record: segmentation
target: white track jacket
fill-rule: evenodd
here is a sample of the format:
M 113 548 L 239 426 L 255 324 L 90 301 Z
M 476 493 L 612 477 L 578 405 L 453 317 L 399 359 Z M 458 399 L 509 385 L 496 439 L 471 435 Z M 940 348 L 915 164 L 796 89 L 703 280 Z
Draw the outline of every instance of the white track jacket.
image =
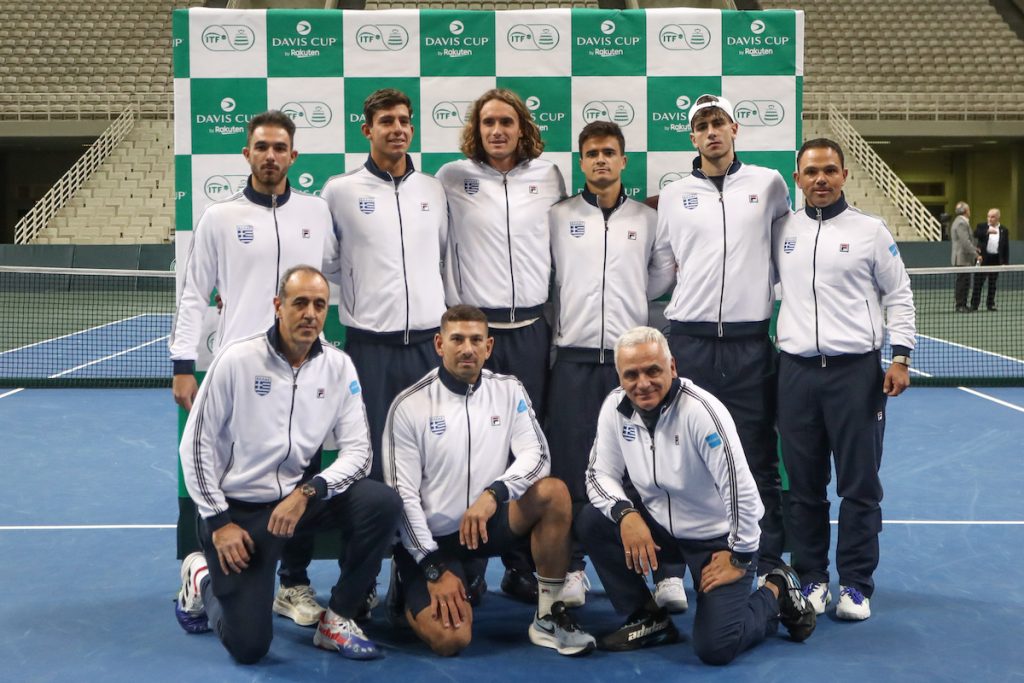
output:
M 211 365 L 190 412 L 180 444 L 180 458 L 185 485 L 201 516 L 215 529 L 229 522 L 227 499 L 256 503 L 275 502 L 291 493 L 300 482 L 305 469 L 329 434 L 337 441 L 339 452 L 336 460 L 312 480 L 326 498 L 342 492 L 369 472 L 371 456 L 365 412 L 356 370 L 348 356 L 332 345 L 315 342 L 305 363 L 294 369 L 279 350 L 277 328 L 238 341 L 224 348 Z
M 465 510 L 490 486 L 506 501 L 520 498 L 532 485 L 550 473 L 550 458 L 547 443 L 522 384 L 515 377 L 484 370 L 475 385 L 466 385 L 441 367 L 432 371 L 396 397 L 388 413 L 382 443 L 385 482 L 397 490 L 404 503 L 400 532 L 403 544 L 417 562 L 438 549 L 434 538 L 457 532 Z M 515 459 L 508 465 L 510 451 Z

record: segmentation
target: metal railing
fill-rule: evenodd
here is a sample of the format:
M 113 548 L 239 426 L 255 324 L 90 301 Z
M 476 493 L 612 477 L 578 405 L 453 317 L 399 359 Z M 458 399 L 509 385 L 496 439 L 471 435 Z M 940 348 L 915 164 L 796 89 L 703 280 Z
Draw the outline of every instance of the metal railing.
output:
M 941 227 L 939 222 L 924 206 L 905 184 L 879 156 L 836 107 L 830 105 L 828 112 L 831 129 L 847 154 L 857 160 L 879 187 L 897 207 L 902 215 L 922 238 L 932 241 L 941 241 Z
M 56 214 L 60 211 L 133 129 L 137 115 L 135 105 L 129 105 L 74 165 L 68 170 L 15 226 L 15 244 L 29 244 L 46 227 Z
M 837 90 L 817 90 L 809 88 L 804 91 L 803 112 L 804 117 L 828 118 L 830 108 L 834 107 L 848 119 L 858 120 L 929 121 L 1024 121 L 1024 92 L 979 93 L 958 91 L 917 93 L 887 92 L 852 92 Z
M 119 117 L 127 107 L 134 106 L 139 118 L 173 120 L 173 98 L 171 93 L 101 92 L 0 92 L 0 121 L 104 120 L 113 120 Z

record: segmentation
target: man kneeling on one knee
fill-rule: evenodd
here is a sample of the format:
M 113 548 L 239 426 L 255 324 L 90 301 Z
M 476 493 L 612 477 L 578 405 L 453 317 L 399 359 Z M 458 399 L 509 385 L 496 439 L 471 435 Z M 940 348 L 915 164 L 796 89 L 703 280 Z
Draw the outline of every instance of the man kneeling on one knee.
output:
M 610 393 L 602 406 L 587 475 L 588 504 L 579 517 L 577 529 L 616 611 L 630 616 L 622 627 L 600 640 L 604 650 L 628 650 L 675 641 L 679 636 L 665 609 L 657 607 L 644 577 L 657 567 L 660 559 L 685 562 L 698 585 L 693 641 L 697 656 L 708 664 L 725 664 L 775 631 L 780 619 L 795 641 L 805 640 L 815 628 L 815 612 L 801 595 L 798 577 L 786 565 L 769 572 L 764 586 L 752 592 L 760 533 L 758 523 L 764 509 L 746 462 L 733 420 L 721 402 L 685 378 L 679 378 L 664 335 L 650 327 L 637 327 L 623 334 L 615 346 L 615 360 L 621 386 Z M 627 473 L 641 500 L 634 507 L 622 485 Z
M 580 629 L 558 598 L 570 561 L 571 499 L 563 482 L 549 477 L 550 459 L 547 444 L 522 384 L 514 377 L 481 369 L 494 347 L 485 315 L 474 306 L 458 305 L 446 310 L 434 342 L 442 364 L 395 398 L 387 417 L 383 439 L 383 457 L 385 480 L 399 492 L 404 504 L 400 529 L 402 544 L 394 556 L 405 599 L 405 616 L 415 633 L 438 654 L 451 656 L 470 645 L 474 614 L 467 600 L 464 560 L 498 555 L 528 538 L 538 571 L 538 609 L 528 631 L 531 642 L 568 655 L 584 654 L 595 648 L 594 638 Z

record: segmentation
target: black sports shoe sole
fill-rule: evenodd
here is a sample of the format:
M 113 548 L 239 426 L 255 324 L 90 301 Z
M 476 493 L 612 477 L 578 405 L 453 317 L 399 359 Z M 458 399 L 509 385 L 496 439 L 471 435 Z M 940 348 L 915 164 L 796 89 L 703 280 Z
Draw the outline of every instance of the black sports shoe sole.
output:
M 599 640 L 598 645 L 599 649 L 612 652 L 618 652 L 642 649 L 675 643 L 680 639 L 680 633 L 673 623 L 668 628 L 653 634 L 632 640 L 624 640 L 620 638 L 614 638 L 620 631 L 617 631 Z

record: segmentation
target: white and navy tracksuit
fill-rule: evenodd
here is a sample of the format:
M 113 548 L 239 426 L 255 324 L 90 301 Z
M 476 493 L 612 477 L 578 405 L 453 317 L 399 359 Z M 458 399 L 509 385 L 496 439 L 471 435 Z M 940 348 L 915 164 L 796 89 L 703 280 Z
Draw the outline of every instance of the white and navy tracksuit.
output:
M 273 301 L 282 275 L 292 266 L 305 265 L 326 270 L 334 268 L 337 246 L 327 205 L 318 197 L 295 191 L 288 184 L 282 195 L 268 195 L 253 190 L 251 175 L 246 188 L 229 198 L 210 205 L 204 212 L 195 229 L 184 269 L 182 288 L 169 343 L 175 374 L 193 373 L 202 331 L 202 320 L 214 287 L 221 297 L 222 305 L 217 333 L 218 347 L 267 329 L 274 321 Z
M 557 320 L 554 337 L 557 356 L 552 370 L 548 401 L 547 432 L 552 452 L 552 474 L 566 482 L 575 504 L 587 502 L 584 476 L 603 398 L 619 384 L 614 365 L 614 344 L 624 331 L 648 323 L 648 301 L 664 293 L 675 281 L 675 261 L 667 243 L 656 243 L 657 215 L 653 209 L 622 194 L 611 209 L 601 209 L 594 194 L 585 188 L 581 193 L 552 206 L 549 219 L 554 270 Z
M 372 460 L 359 380 L 350 359 L 342 351 L 316 340 L 305 362 L 294 368 L 283 355 L 276 325 L 269 331 L 239 340 L 223 348 L 210 367 L 187 420 L 180 448 L 180 461 L 186 487 L 200 514 L 199 535 L 212 579 L 203 586 L 203 597 L 211 625 L 231 654 L 242 663 L 256 661 L 266 653 L 271 643 L 274 572 L 286 539 L 271 535 L 266 527 L 275 506 L 303 481 L 307 468 L 329 434 L 337 443 L 340 451 L 334 463 L 310 480 L 318 491 L 300 520 L 297 533 L 304 536 L 320 529 L 337 529 L 344 543 L 340 577 L 332 591 L 330 607 L 343 616 L 354 618 L 379 570 L 381 559 L 391 542 L 399 520 L 401 501 L 384 485 L 364 478 Z M 247 530 L 255 545 L 248 567 L 240 573 L 222 574 L 212 534 L 230 522 Z
M 638 412 L 621 388 L 612 391 L 602 405 L 587 475 L 587 489 L 591 504 L 585 507 L 576 526 L 615 609 L 624 615 L 638 611 L 652 599 L 644 577 L 626 567 L 618 524 L 620 512 L 633 505 L 621 483 L 627 474 L 640 497 L 639 510 L 659 547 L 659 561 L 684 560 L 699 585 L 701 573 L 714 552 L 729 550 L 740 560 L 749 561 L 756 557 L 761 533 L 758 522 L 764 510 L 758 490 L 749 470 L 735 425 L 726 407 L 711 394 L 684 378 L 674 379 L 663 402 L 652 411 Z M 750 593 L 755 569 L 752 563 L 747 578 L 698 595 L 693 637 L 695 649 L 701 660 L 724 664 L 777 629 L 778 601 L 766 587 Z
M 543 316 L 543 306 L 548 301 L 551 266 L 548 214 L 550 207 L 565 196 L 565 186 L 560 171 L 549 161 L 538 159 L 523 161 L 505 174 L 482 162 L 464 159 L 445 164 L 437 173 L 448 197 L 450 224 L 445 279 L 448 305 L 460 303 L 479 307 L 487 315 L 495 341 L 494 350 L 485 367 L 496 372 L 516 375 L 525 386 L 540 417 L 544 417 L 551 337 L 549 325 Z
M 370 157 L 360 169 L 328 180 L 321 194 L 328 204 L 339 243 L 341 265 L 335 278 L 340 288 L 339 319 L 347 327 L 346 348 L 364 381 L 364 398 L 370 425 L 371 442 L 375 455 L 370 477 L 382 482 L 379 454 L 387 411 L 393 398 L 437 363 L 433 340 L 446 305 L 441 267 L 446 248 L 448 217 L 445 193 L 437 178 L 415 171 L 410 156 L 406 158 L 406 173 L 400 179 L 379 168 Z
M 837 203 L 820 209 L 808 206 L 776 222 L 773 256 L 782 288 L 782 303 L 777 327 L 780 350 L 778 427 L 790 486 L 789 529 L 795 567 L 804 583 L 828 582 L 829 512 L 826 489 L 830 476 L 829 452 L 835 456 L 838 495 L 842 498 L 839 515 L 837 566 L 841 585 L 854 587 L 870 598 L 874 587 L 872 575 L 879 558 L 878 537 L 882 523 L 881 510 L 882 488 L 878 473 L 882 452 L 886 405 L 879 354 L 888 328 L 894 355 L 909 355 L 915 343 L 915 311 L 909 278 L 893 238 L 882 220 L 849 207 L 843 196 Z
M 700 170 L 700 157 L 695 158 L 692 175 L 669 184 L 661 193 L 658 208 L 659 238 L 669 239 L 677 264 L 677 282 L 665 315 L 671 323 L 669 342 L 679 373 L 722 400 L 735 420 L 746 457 L 765 506 L 758 571 L 763 575 L 782 562 L 783 538 L 781 490 L 775 429 L 777 354 L 767 335 L 774 302 L 771 266 L 771 222 L 790 213 L 788 188 L 776 170 L 734 162 L 721 180 L 721 188 Z

